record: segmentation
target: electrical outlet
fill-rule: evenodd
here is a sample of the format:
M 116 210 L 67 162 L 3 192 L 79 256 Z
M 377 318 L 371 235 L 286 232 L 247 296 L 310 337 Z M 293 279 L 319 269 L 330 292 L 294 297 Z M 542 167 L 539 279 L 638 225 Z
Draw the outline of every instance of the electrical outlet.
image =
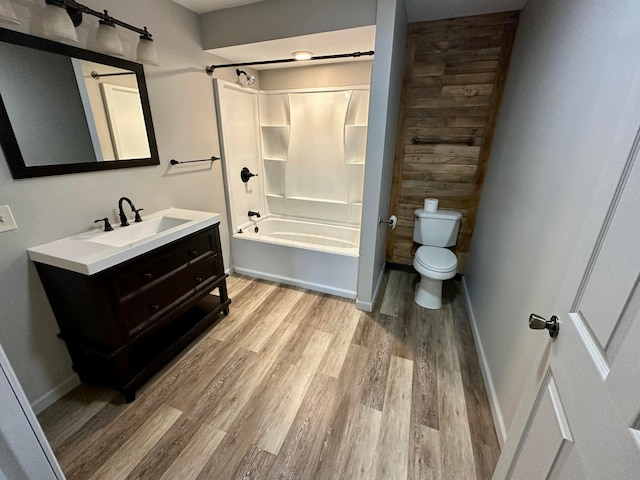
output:
M 5 206 L 0 206 L 0 232 L 8 231 L 17 229 L 17 226 L 10 209 L 8 205 L 3 205 Z

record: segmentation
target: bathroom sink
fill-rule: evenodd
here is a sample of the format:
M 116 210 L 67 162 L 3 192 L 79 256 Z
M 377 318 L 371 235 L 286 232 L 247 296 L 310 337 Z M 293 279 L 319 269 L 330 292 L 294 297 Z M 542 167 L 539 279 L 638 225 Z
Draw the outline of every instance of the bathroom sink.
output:
M 88 241 L 105 245 L 120 247 L 130 245 L 181 225 L 190 220 L 185 218 L 180 218 L 164 215 L 138 223 L 132 223 L 127 227 L 116 228 L 112 231 L 102 233 L 87 239 Z
M 87 275 L 91 275 L 119 264 L 220 222 L 220 214 L 216 213 L 171 208 L 166 210 L 143 216 L 143 221 L 125 227 L 115 226 L 113 231 L 92 230 L 28 249 L 30 260 Z

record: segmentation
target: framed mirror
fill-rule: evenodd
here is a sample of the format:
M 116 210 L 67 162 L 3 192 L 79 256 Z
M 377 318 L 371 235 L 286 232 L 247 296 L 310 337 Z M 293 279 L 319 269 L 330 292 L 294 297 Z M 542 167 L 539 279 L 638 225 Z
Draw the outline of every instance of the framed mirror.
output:
M 0 30 L 0 142 L 14 179 L 152 165 L 158 165 L 159 161 L 143 67 L 141 64 L 1 28 Z

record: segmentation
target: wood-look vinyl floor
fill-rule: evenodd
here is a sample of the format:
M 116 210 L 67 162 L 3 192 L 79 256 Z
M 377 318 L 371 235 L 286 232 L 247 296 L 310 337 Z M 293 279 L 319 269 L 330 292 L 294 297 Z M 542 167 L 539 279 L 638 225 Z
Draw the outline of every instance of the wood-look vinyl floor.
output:
M 420 308 L 412 300 L 417 275 L 390 270 L 385 276 L 385 292 L 373 313 L 359 312 L 349 300 L 239 276 L 229 277 L 231 312 L 143 387 L 135 401 L 127 406 L 116 391 L 82 384 L 39 415 L 39 419 L 68 479 L 90 480 L 159 479 L 359 480 L 490 479 L 500 452 L 458 281 L 445 281 L 443 309 L 432 311 Z

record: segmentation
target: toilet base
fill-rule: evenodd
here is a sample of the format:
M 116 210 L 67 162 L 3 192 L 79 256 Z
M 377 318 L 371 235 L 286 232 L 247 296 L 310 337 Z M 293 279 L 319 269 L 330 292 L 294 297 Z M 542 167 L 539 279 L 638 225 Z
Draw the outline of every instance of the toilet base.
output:
M 431 309 L 440 309 L 442 306 L 442 284 L 443 280 L 437 280 L 421 275 L 421 280 L 416 286 L 415 295 L 414 299 L 415 303 L 424 308 Z

